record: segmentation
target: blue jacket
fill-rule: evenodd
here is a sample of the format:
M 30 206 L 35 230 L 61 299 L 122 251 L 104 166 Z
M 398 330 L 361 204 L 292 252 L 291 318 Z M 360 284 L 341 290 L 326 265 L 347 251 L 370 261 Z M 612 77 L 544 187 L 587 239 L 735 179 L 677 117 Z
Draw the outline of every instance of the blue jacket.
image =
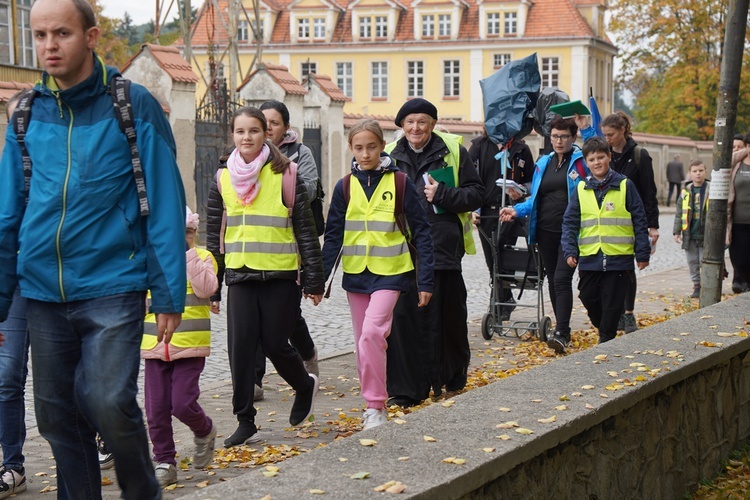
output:
M 418 260 L 417 286 L 419 291 L 433 292 L 434 282 L 434 253 L 430 227 L 414 184 L 407 180 L 404 198 L 404 211 L 413 243 L 417 250 Z M 323 259 L 326 281 L 328 280 L 335 264 L 336 259 L 343 244 L 345 219 L 347 206 L 343 188 L 343 181 L 339 180 L 334 189 L 326 222 L 323 251 Z M 366 269 L 362 273 L 356 274 L 343 273 L 342 286 L 348 292 L 370 294 L 378 290 L 390 290 L 409 291 L 410 273 L 391 276 L 376 275 Z M 352 177 L 349 182 L 359 182 L 369 200 L 384 175 L 384 171 L 362 171 L 352 168 Z M 394 171 L 398 170 L 392 163 L 385 171 Z
M 33 167 L 28 206 L 24 207 L 24 182 L 20 149 L 12 127 L 8 126 L 5 146 L 0 163 L 0 292 L 0 321 L 6 318 L 17 282 L 24 297 L 49 302 L 69 302 L 150 289 L 153 296 L 152 311 L 156 313 L 183 312 L 186 284 L 185 239 L 185 197 L 176 159 L 176 149 L 170 126 L 159 103 L 140 85 L 131 85 L 131 98 L 151 215 L 141 218 L 128 144 L 115 116 L 112 98 L 107 92 L 109 80 L 119 72 L 105 65 L 93 53 L 95 69 L 87 79 L 70 89 L 59 91 L 53 79 L 45 73 L 36 88 L 41 94 L 34 100 L 26 140 Z
M 513 205 L 518 217 L 529 217 L 528 244 L 536 244 L 537 204 L 537 195 L 542 178 L 550 161 L 557 154 L 553 152 L 544 156 L 537 160 L 531 183 L 530 195 L 524 202 Z M 569 162 L 567 170 L 568 192 L 568 199 L 570 200 L 578 182 L 586 176 L 590 175 L 590 172 L 584 161 L 581 150 L 577 145 L 573 145 L 573 153 Z
M 650 256 L 650 245 L 648 239 L 648 226 L 644 207 L 634 183 L 628 179 L 626 185 L 626 208 L 631 215 L 635 239 L 634 247 L 635 255 L 628 255 L 606 256 L 600 251 L 595 255 L 582 257 L 578 259 L 578 267 L 580 271 L 626 271 L 634 269 L 634 256 L 637 262 L 649 262 Z M 578 237 L 580 229 L 581 210 L 577 189 L 571 198 L 563 218 L 563 230 L 561 243 L 565 259 L 572 256 L 578 258 L 579 252 L 578 245 Z M 585 189 L 594 189 L 597 200 L 600 206 L 605 195 L 610 189 L 619 190 L 621 181 L 627 177 L 611 169 L 610 173 L 603 183 L 598 183 L 591 176 L 586 179 Z

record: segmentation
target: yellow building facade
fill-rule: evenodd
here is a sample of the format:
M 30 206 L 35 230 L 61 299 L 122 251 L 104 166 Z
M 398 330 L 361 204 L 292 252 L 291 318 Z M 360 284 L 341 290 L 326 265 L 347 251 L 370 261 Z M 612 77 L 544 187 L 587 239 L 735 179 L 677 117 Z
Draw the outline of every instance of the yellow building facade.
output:
M 229 23 L 228 2 L 208 1 L 200 8 L 192 40 L 193 57 L 207 82 L 212 72 L 237 87 L 248 73 L 253 60 L 286 66 L 301 82 L 309 71 L 330 76 L 350 99 L 344 109 L 345 113 L 392 116 L 407 99 L 422 96 L 437 105 L 441 117 L 483 122 L 482 92 L 478 83 L 510 61 L 536 53 L 543 87 L 559 87 L 573 99 L 587 99 L 591 87 L 603 114 L 614 109 L 613 60 L 617 50 L 603 31 L 607 0 L 535 0 L 531 1 L 463 0 L 260 0 L 258 21 L 254 16 L 251 1 L 246 0 L 236 22 L 236 55 L 234 76 L 228 74 L 230 50 L 226 51 L 235 23 Z M 206 82 L 199 85 L 198 94 L 204 95 Z

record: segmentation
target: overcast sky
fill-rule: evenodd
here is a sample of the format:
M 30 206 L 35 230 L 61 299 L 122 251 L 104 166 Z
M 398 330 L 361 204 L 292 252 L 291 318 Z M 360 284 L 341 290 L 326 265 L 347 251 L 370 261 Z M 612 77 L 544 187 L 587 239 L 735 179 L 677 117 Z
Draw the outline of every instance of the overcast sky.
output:
M 155 17 L 156 0 L 100 0 L 99 2 L 103 7 L 103 14 L 108 17 L 121 19 L 126 11 L 133 20 L 133 24 L 138 25 L 146 23 Z M 177 11 L 173 8 L 174 12 L 169 14 L 167 18 L 167 22 L 171 21 Z M 193 7 L 197 6 L 199 0 L 192 0 Z M 169 2 L 162 2 L 165 7 L 169 6 Z

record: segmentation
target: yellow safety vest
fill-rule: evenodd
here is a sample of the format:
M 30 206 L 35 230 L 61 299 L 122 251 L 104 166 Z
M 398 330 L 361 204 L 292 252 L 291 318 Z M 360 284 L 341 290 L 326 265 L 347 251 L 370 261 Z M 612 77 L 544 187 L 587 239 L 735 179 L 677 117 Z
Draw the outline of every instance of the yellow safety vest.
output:
M 585 182 L 580 182 L 577 186 L 581 215 L 581 223 L 578 243 L 580 256 L 587 256 L 596 255 L 600 250 L 607 256 L 626 255 L 633 255 L 635 239 L 631 215 L 626 206 L 626 187 L 627 179 L 623 179 L 618 190 L 611 189 L 607 191 L 600 208 L 593 190 L 585 188 Z
M 690 204 L 691 192 L 687 189 L 683 189 L 681 221 L 681 227 L 682 231 L 688 230 L 689 226 L 690 219 L 691 213 L 691 202 Z M 706 210 L 709 202 L 709 190 L 705 189 L 704 206 Z
M 210 323 L 210 307 L 209 298 L 201 299 L 195 295 L 189 279 L 187 285 L 185 309 L 182 315 L 182 321 L 174 333 L 170 342 L 172 346 L 183 349 L 187 348 L 210 347 L 211 328 Z M 155 313 L 148 313 L 144 320 L 144 332 L 140 349 L 145 350 L 150 350 L 158 346 Z M 196 247 L 195 249 L 199 257 L 203 260 L 210 256 L 214 268 L 214 272 L 218 272 L 218 267 L 210 251 Z M 148 295 L 149 305 L 151 297 L 150 291 Z
M 297 246 L 288 209 L 284 204 L 282 198 L 282 174 L 275 174 L 268 163 L 261 170 L 258 180 L 260 187 L 258 194 L 250 205 L 244 205 L 237 195 L 231 181 L 228 169 L 223 170 L 220 177 L 221 193 L 226 211 L 227 218 L 224 242 L 226 268 L 239 269 L 245 267 L 256 270 L 271 271 L 296 271 L 298 267 Z
M 446 145 L 449 151 L 444 159 L 447 165 L 453 167 L 454 179 L 455 186 L 459 186 L 460 148 L 463 141 L 463 137 L 459 135 L 441 132 L 433 130 L 433 133 L 440 137 Z M 471 222 L 471 212 L 463 212 L 457 214 L 462 227 L 464 246 L 466 253 L 472 255 L 476 253 L 476 249 L 472 232 L 473 225 Z M 398 142 L 393 142 L 386 145 L 385 150 L 389 154 L 395 147 Z
M 350 196 L 345 218 L 345 229 L 343 243 L 342 268 L 345 273 L 358 274 L 367 269 L 377 275 L 391 276 L 405 273 L 414 269 L 406 239 L 398 227 L 395 217 L 395 198 L 396 192 L 395 177 L 394 173 L 386 173 L 381 179 L 369 201 L 359 181 L 354 176 L 349 184 Z

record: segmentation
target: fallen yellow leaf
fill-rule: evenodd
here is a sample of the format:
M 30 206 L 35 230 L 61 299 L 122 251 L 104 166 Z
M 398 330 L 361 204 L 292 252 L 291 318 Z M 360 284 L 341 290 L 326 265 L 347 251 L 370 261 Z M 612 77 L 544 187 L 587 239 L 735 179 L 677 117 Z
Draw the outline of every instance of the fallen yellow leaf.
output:
M 496 436 L 496 438 L 502 440 L 506 441 L 512 439 L 506 434 L 502 435 Z
M 199 488 L 204 488 L 208 486 L 209 484 L 209 480 L 205 480 L 196 484 L 196 487 Z
M 548 418 L 538 419 L 538 422 L 543 423 L 552 423 L 556 421 L 556 416 L 554 415 Z
M 563 395 L 558 398 L 559 401 L 570 401 L 570 399 L 567 395 Z
M 381 492 L 394 485 L 398 483 L 397 482 L 392 480 L 378 486 L 373 489 L 376 492 Z
M 359 441 L 362 446 L 373 446 L 378 443 L 376 442 L 378 441 L 371 439 L 360 439 Z
M 593 359 L 597 360 L 602 361 L 607 359 L 607 355 L 605 354 L 601 354 L 603 355 L 598 355 Z
M 509 421 L 504 423 L 498 424 L 497 423 L 496 428 L 507 429 L 516 427 L 520 427 L 519 426 L 518 422 L 514 421 Z
M 533 431 L 529 429 L 523 428 L 516 428 L 515 431 L 516 432 L 520 434 L 527 435 L 533 434 Z
M 280 470 L 280 468 L 276 466 L 272 465 L 268 465 L 264 467 L 266 468 L 265 469 L 270 472 L 279 472 Z
M 401 493 L 406 490 L 406 485 L 400 482 L 395 482 L 397 483 L 389 487 L 384 490 L 388 493 L 397 494 Z
M 434 442 L 438 441 L 433 437 L 429 436 L 424 435 L 426 436 L 423 436 L 423 440 L 426 442 Z
M 585 385 L 581 387 L 581 389 L 586 390 L 591 390 L 595 388 L 595 386 L 591 385 Z
M 560 405 L 555 407 L 555 409 L 559 411 L 566 411 L 568 409 L 566 405 Z
M 409 460 L 410 457 L 406 456 L 403 456 L 398 458 L 398 461 L 405 461 Z
M 444 407 L 450 407 L 454 405 L 455 403 L 455 401 L 453 400 L 448 400 L 440 404 Z
M 278 471 L 262 471 L 262 474 L 266 477 L 274 477 L 278 475 Z
M 510 412 L 511 410 L 510 408 L 502 407 L 498 409 L 500 410 L 498 411 L 505 412 Z
M 316 489 L 311 489 L 310 488 L 309 493 L 314 494 L 325 494 L 325 492 L 324 490 Z
M 481 449 L 484 450 L 482 451 L 489 453 L 491 453 L 495 451 L 495 448 L 487 447 Z

